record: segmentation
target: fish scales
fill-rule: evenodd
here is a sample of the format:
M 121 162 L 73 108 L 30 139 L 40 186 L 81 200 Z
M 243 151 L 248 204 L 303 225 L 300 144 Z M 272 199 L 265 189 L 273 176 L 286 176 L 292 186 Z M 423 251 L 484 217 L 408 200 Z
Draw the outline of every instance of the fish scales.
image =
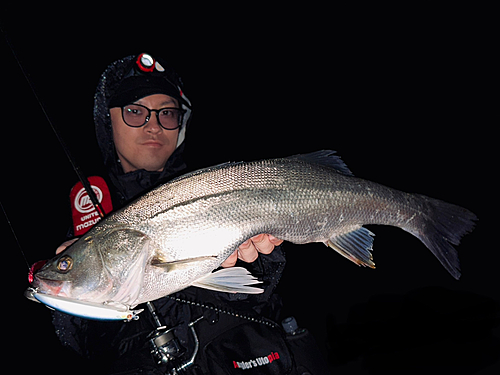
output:
M 368 224 L 394 225 L 418 237 L 436 256 L 447 270 L 455 277 L 459 277 L 458 258 L 452 244 L 458 244 L 461 237 L 473 228 L 474 214 L 460 207 L 420 195 L 405 193 L 376 183 L 352 176 L 346 166 L 329 150 L 311 154 L 285 158 L 244 163 L 228 163 L 187 174 L 157 188 L 97 224 L 87 235 L 43 268 L 37 273 L 40 286 L 47 284 L 40 281 L 54 279 L 64 285 L 61 289 L 69 297 L 97 302 L 116 303 L 131 306 L 162 297 L 192 285 L 223 291 L 241 291 L 256 293 L 255 288 L 242 285 L 242 279 L 250 286 L 254 280 L 247 278 L 238 270 L 223 270 L 212 273 L 245 240 L 259 233 L 267 233 L 294 243 L 323 242 L 358 265 L 374 267 L 370 251 L 372 246 L 372 233 L 361 226 Z M 62 256 L 68 256 L 79 261 L 79 271 L 62 274 L 54 270 Z M 81 254 L 101 253 L 103 266 L 93 256 L 92 271 L 85 272 L 85 261 Z M 90 287 L 89 273 L 102 285 Z M 85 288 L 94 290 L 81 293 Z M 68 277 L 72 282 L 64 284 Z M 216 279 L 218 274 L 226 277 Z
M 293 243 L 324 242 L 337 233 L 343 233 L 363 224 L 395 223 L 409 217 L 411 210 L 406 207 L 390 207 L 390 199 L 394 199 L 394 192 L 367 181 L 359 180 L 353 185 L 351 177 L 332 172 L 320 166 L 284 159 L 271 163 L 266 161 L 222 166 L 202 174 L 195 174 L 190 180 L 182 179 L 173 183 L 171 187 L 155 194 L 166 194 L 166 200 L 160 197 L 159 202 L 170 202 L 150 206 L 144 210 L 136 223 L 126 222 L 134 228 L 147 234 L 162 251 L 164 261 L 218 255 L 215 259 L 202 262 L 181 280 L 172 283 L 157 272 L 146 272 L 154 278 L 144 284 L 153 285 L 160 283 L 181 284 L 186 280 L 197 277 L 215 269 L 246 239 L 259 233 L 269 233 Z M 378 191 L 378 215 L 373 214 L 373 196 L 368 195 L 367 188 Z M 154 298 L 147 293 L 141 299 Z M 144 196 L 145 202 L 150 197 Z M 353 192 L 351 186 L 357 187 Z M 370 215 L 365 214 L 369 209 Z

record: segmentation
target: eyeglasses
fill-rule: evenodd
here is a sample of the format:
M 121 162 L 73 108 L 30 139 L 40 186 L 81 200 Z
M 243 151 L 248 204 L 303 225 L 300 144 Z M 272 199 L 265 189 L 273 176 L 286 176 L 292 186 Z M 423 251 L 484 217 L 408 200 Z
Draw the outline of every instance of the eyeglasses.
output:
M 122 117 L 126 125 L 133 127 L 142 127 L 151 119 L 151 112 L 155 112 L 157 116 L 157 120 L 161 127 L 167 130 L 174 130 L 178 128 L 182 125 L 182 120 L 185 110 L 178 108 L 169 108 L 169 107 L 158 109 L 150 109 L 142 105 L 136 104 L 130 104 L 122 107 Z

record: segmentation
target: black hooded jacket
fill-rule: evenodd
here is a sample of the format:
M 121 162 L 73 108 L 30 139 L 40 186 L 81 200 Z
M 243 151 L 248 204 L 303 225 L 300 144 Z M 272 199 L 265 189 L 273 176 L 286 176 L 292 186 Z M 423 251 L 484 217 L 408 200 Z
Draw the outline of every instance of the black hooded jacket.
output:
M 258 260 L 251 264 L 238 262 L 263 281 L 265 292 L 257 295 L 223 293 L 192 287 L 153 302 L 162 324 L 172 328 L 181 350 L 176 359 L 166 364 L 158 365 L 151 355 L 151 347 L 147 336 L 157 328 L 152 316 L 146 308 L 137 321 L 127 322 L 105 322 L 88 320 L 55 311 L 53 315 L 53 323 L 62 344 L 71 348 L 87 359 L 92 371 L 99 373 L 173 373 L 175 368 L 185 367 L 186 374 L 238 374 L 255 367 L 255 371 L 244 373 L 272 374 L 298 374 L 290 343 L 280 325 L 276 323 L 281 305 L 280 299 L 274 292 L 285 266 L 285 256 L 279 245 L 270 255 L 259 255 Z M 101 77 L 95 97 L 94 117 L 97 137 L 114 195 L 115 206 L 123 206 L 136 197 L 184 172 L 187 168 L 182 158 L 187 124 L 191 113 L 190 102 L 183 95 L 181 103 L 187 114 L 180 132 L 177 147 L 161 173 L 139 170 L 124 174 L 114 147 L 108 104 L 113 92 L 136 57 L 130 56 L 111 64 Z M 300 338 L 295 343 L 310 347 L 315 345 L 309 336 Z M 321 369 L 317 372 L 310 372 L 320 374 L 326 373 Z

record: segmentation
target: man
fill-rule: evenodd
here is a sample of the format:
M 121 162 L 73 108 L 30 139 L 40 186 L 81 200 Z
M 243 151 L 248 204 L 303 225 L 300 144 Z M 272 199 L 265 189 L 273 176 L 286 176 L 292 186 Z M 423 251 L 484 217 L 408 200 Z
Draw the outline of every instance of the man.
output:
M 163 373 L 184 365 L 188 374 L 214 374 L 240 371 L 256 364 L 261 374 L 273 374 L 288 373 L 297 367 L 281 330 L 274 321 L 278 319 L 280 300 L 274 293 L 285 264 L 284 256 L 280 247 L 282 241 L 267 234 L 261 234 L 246 241 L 223 263 L 222 267 L 232 267 L 239 261 L 264 282 L 265 293 L 257 295 L 219 293 L 192 287 L 153 302 L 162 323 L 173 330 L 179 350 L 167 364 L 158 365 L 152 355 L 148 336 L 156 327 L 153 317 L 144 313 L 139 320 L 130 323 L 96 322 L 55 312 L 53 321 L 58 335 L 63 344 L 72 348 L 91 361 L 98 371 L 128 373 Z M 108 172 L 115 208 L 121 207 L 159 184 L 169 180 L 185 171 L 186 166 L 182 158 L 187 126 L 191 116 L 191 104 L 183 92 L 181 80 L 164 61 L 145 54 L 120 59 L 108 67 L 101 77 L 95 97 L 94 116 L 98 141 Z M 72 242 L 68 241 L 58 248 L 58 253 Z

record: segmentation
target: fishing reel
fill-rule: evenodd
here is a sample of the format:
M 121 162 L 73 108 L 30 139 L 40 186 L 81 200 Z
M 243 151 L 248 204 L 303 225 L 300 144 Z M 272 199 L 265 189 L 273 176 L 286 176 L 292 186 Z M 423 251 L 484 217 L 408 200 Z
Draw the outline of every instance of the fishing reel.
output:
M 195 345 L 191 357 L 183 361 L 181 357 L 185 355 L 186 349 L 182 347 L 174 332 L 174 328 L 169 329 L 165 326 L 162 326 L 154 306 L 151 302 L 147 302 L 146 304 L 157 326 L 155 330 L 149 334 L 147 338 L 151 348 L 151 352 L 158 365 L 165 364 L 169 369 L 165 374 L 172 375 L 177 375 L 193 364 L 198 353 L 199 347 L 199 339 L 193 326 L 205 317 L 202 316 L 188 324 Z
M 150 346 L 152 355 L 158 364 L 166 364 L 170 363 L 184 354 L 185 350 L 180 344 L 174 333 L 174 329 L 172 328 L 168 329 L 165 325 L 157 328 L 147 336 Z
M 167 364 L 178 358 L 184 354 L 185 350 L 180 344 L 174 333 L 174 328 L 167 329 L 167 327 L 162 325 L 155 308 L 151 302 L 147 302 L 147 306 L 154 320 L 157 327 L 154 331 L 149 334 L 147 338 L 150 345 L 152 355 L 157 362 L 157 364 Z

